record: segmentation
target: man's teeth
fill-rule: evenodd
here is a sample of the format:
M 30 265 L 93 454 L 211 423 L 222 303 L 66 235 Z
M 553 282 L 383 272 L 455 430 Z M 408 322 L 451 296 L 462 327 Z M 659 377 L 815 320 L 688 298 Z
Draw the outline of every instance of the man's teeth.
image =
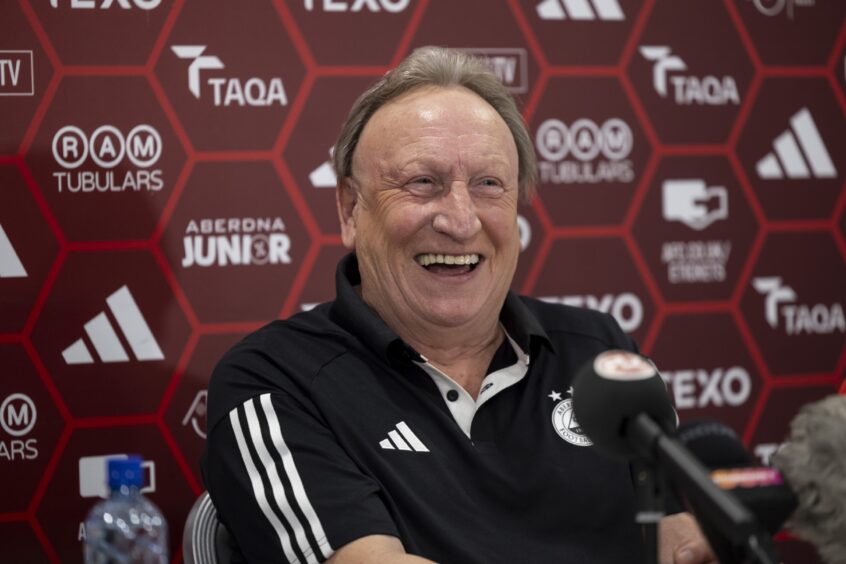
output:
M 450 255 L 438 254 L 428 253 L 430 254 L 421 254 L 416 257 L 417 262 L 423 267 L 435 264 L 458 265 L 476 265 L 479 261 L 479 254 Z

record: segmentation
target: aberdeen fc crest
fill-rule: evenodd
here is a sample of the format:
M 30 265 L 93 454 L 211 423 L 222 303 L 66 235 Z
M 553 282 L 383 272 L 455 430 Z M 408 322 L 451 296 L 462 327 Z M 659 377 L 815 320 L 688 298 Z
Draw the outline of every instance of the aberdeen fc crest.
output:
M 553 391 L 548 397 L 554 400 L 560 400 L 555 406 L 552 413 L 551 419 L 553 427 L 559 436 L 567 442 L 576 446 L 591 446 L 593 443 L 583 432 L 576 419 L 573 409 L 572 388 L 568 392 L 572 397 L 561 400 L 562 394 Z

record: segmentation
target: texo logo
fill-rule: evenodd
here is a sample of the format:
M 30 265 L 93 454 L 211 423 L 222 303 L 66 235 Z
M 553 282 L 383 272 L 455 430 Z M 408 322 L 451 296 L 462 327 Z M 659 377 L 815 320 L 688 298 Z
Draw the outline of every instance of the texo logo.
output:
M 689 75 L 669 74 L 687 70 L 687 65 L 679 56 L 671 54 L 673 50 L 668 46 L 640 46 L 639 50 L 642 56 L 649 61 L 653 62 L 653 85 L 656 92 L 664 99 L 668 96 L 668 81 L 673 86 L 672 99 L 679 105 L 726 105 L 730 103 L 736 105 L 740 103 L 736 82 L 732 76 L 726 75 L 721 78 L 711 75 L 700 77 Z
M 28 50 L 0 50 L 0 96 L 34 96 L 34 75 L 33 52 Z
M 108 9 L 114 6 L 124 9 L 131 9 L 133 6 L 143 10 L 152 10 L 160 5 L 161 0 L 128 0 L 102 0 L 98 7 L 96 0 L 69 0 L 67 3 L 71 9 Z M 59 0 L 50 0 L 50 5 L 54 8 L 59 8 Z
M 212 90 L 214 106 L 222 106 L 227 107 L 232 105 L 258 107 L 276 105 L 284 106 L 289 104 L 281 77 L 274 77 L 267 80 L 257 77 L 252 77 L 244 81 L 237 77 L 224 78 L 220 77 L 206 79 L 206 84 L 210 86 Z M 218 57 L 211 55 L 203 55 L 207 46 L 203 45 L 175 45 L 171 48 L 178 58 L 191 60 L 188 70 L 188 84 L 189 90 L 197 100 L 201 98 L 201 91 L 200 73 L 204 70 L 213 70 L 224 69 L 225 65 Z
M 757 277 L 752 280 L 753 287 L 761 294 L 765 295 L 764 312 L 767 323 L 773 329 L 778 329 L 780 325 L 780 317 L 784 322 L 784 329 L 789 336 L 804 334 L 830 334 L 836 331 L 846 332 L 846 318 L 841 303 L 835 303 L 830 306 L 820 303 L 814 305 L 802 304 L 796 304 L 797 294 L 791 287 L 783 284 L 781 277 Z
M 617 0 L 544 0 L 536 6 L 537 15 L 544 20 L 561 20 L 568 19 L 579 21 L 601 20 L 614 21 L 621 21 L 626 18 Z
M 191 404 L 182 421 L 182 426 L 188 426 L 189 424 L 196 434 L 202 439 L 206 439 L 207 435 L 205 430 L 205 426 L 207 407 L 207 390 L 200 390 L 195 397 Z
M 323 12 L 360 12 L 365 8 L 371 12 L 379 12 L 383 10 L 390 13 L 398 13 L 404 11 L 408 6 L 411 0 L 355 0 L 351 3 L 343 0 L 304 0 L 304 6 L 307 11 L 313 11 L 316 3 Z
M 693 369 L 661 372 L 661 376 L 672 389 L 676 408 L 681 410 L 695 408 L 730 406 L 735 407 L 743 404 L 748 400 L 751 390 L 751 377 L 743 367 L 734 366 L 727 369 L 721 368 L 716 368 L 712 370 L 702 369 Z
M 643 320 L 643 304 L 636 294 L 626 292 L 618 295 L 606 294 L 601 296 L 589 295 L 575 295 L 540 297 L 541 300 L 551 303 L 557 303 L 577 307 L 585 307 L 605 313 L 610 313 L 617 321 L 622 329 L 627 333 L 635 331 L 639 328 Z
M 589 119 L 582 118 L 575 121 L 569 127 L 557 119 L 547 119 L 539 127 L 536 133 L 535 140 L 537 150 L 543 159 L 538 165 L 542 182 L 559 184 L 576 183 L 621 182 L 631 182 L 634 178 L 631 161 L 627 159 L 633 147 L 633 135 L 631 129 L 626 122 L 618 118 L 607 119 L 601 126 Z M 580 162 L 564 161 L 569 156 Z

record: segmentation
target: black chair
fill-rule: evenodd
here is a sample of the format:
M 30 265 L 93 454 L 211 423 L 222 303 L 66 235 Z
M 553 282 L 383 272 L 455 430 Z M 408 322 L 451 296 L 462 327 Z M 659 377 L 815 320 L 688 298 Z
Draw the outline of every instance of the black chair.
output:
M 233 541 L 226 528 L 218 519 L 217 512 L 207 491 L 204 491 L 191 508 L 186 520 L 183 532 L 183 557 L 185 564 L 233 564 L 240 559 L 234 556 L 238 553 L 234 548 Z

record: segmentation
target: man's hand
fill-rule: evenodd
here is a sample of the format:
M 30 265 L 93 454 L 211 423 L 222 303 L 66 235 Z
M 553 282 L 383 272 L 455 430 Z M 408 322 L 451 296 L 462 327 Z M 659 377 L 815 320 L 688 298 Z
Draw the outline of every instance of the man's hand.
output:
M 659 564 L 719 564 L 694 518 L 688 513 L 681 513 L 663 518 L 659 525 Z

